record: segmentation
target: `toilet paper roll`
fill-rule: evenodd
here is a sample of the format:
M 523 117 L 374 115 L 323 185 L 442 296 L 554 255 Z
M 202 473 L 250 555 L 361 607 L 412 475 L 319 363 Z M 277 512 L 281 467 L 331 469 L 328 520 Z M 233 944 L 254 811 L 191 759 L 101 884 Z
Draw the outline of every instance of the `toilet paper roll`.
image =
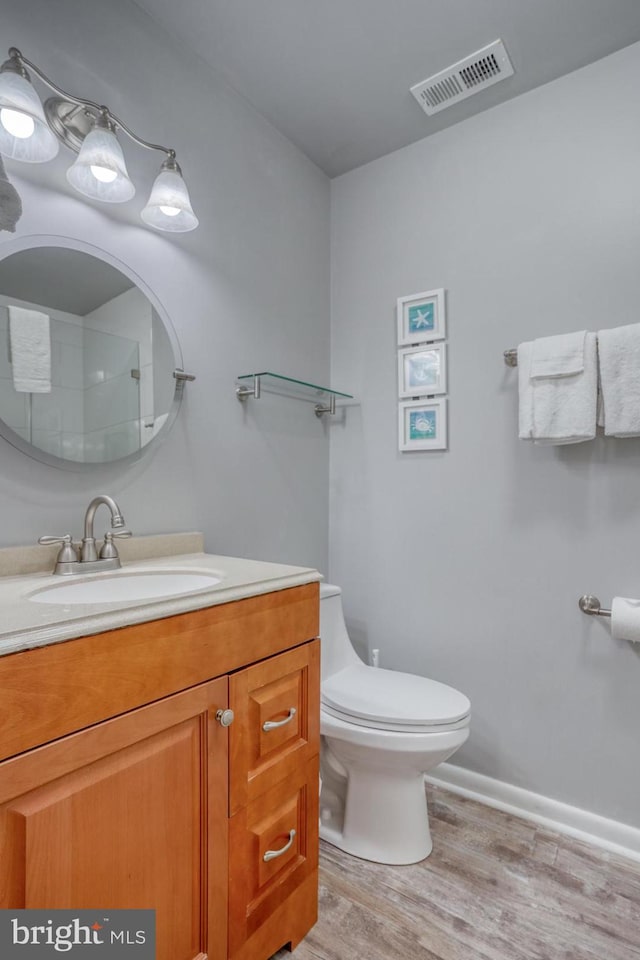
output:
M 615 597 L 612 602 L 611 623 L 611 631 L 613 639 L 640 642 L 640 600 L 627 598 Z

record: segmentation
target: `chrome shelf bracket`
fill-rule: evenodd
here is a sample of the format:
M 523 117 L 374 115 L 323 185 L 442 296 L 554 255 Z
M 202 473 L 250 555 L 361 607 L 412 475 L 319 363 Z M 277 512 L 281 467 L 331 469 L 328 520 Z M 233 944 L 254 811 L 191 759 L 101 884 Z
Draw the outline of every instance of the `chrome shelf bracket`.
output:
M 256 399 L 260 399 L 261 393 L 261 379 L 259 375 L 253 375 L 253 387 L 243 386 L 238 386 L 236 389 L 236 396 L 239 401 L 245 401 L 248 397 L 252 397 Z
M 323 404 L 319 403 L 315 405 L 314 409 L 316 417 L 320 418 L 325 414 L 335 415 L 336 411 L 336 398 L 333 393 L 329 398 L 329 404 Z

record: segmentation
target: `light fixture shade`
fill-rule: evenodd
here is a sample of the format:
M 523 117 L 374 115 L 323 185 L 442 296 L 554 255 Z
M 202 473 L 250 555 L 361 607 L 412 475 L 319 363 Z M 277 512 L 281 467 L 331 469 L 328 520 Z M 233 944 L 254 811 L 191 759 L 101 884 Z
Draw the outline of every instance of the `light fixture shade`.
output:
M 54 158 L 59 151 L 59 142 L 47 124 L 41 102 L 36 91 L 26 78 L 10 70 L 6 70 L 0 73 L 0 153 L 11 159 L 33 163 L 44 162 Z
M 73 165 L 67 170 L 67 179 L 72 186 L 85 196 L 106 202 L 120 203 L 131 199 L 135 193 L 135 188 L 128 175 L 122 150 L 115 134 L 111 130 L 96 126 L 85 138 L 77 158 Z
M 143 221 L 149 225 L 157 229 L 170 232 L 186 232 L 196 229 L 199 222 L 192 209 L 188 191 L 179 169 L 166 169 L 164 166 L 154 182 L 148 202 L 141 214 Z

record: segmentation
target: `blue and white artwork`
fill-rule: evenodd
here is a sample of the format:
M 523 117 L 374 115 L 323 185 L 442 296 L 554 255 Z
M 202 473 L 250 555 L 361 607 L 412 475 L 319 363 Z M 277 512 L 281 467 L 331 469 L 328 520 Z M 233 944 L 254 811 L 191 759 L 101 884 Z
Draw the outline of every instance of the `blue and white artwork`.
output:
M 437 386 L 440 373 L 440 353 L 432 350 L 406 356 L 404 361 L 407 365 L 406 378 L 408 388 L 422 389 L 432 386 Z
M 418 305 L 410 306 L 408 313 L 408 324 L 410 333 L 427 333 L 434 330 L 435 320 L 434 302 L 428 302 Z
M 398 353 L 398 367 L 399 397 L 404 398 L 427 396 L 432 396 L 445 393 L 447 388 L 446 363 L 446 343 L 441 343 L 419 347 L 412 347 L 402 348 Z
M 435 410 L 416 410 L 409 413 L 409 440 L 420 440 L 434 438 L 437 433 L 437 422 Z
M 445 297 L 444 288 L 435 290 L 425 291 L 408 296 L 398 298 L 396 311 L 398 332 L 398 346 L 438 341 L 446 338 Z
M 446 397 L 427 401 L 415 400 L 399 403 L 399 450 L 407 451 L 447 450 L 447 402 Z

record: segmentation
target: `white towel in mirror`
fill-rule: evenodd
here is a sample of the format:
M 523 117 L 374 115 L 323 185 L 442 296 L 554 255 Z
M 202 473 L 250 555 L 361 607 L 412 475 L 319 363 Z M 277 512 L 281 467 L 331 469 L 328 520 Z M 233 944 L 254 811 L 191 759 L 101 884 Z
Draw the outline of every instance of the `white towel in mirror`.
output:
M 11 305 L 8 307 L 9 317 L 9 330 L 13 381 L 16 392 L 51 393 L 51 353 L 50 320 L 49 316 L 38 311 Z

